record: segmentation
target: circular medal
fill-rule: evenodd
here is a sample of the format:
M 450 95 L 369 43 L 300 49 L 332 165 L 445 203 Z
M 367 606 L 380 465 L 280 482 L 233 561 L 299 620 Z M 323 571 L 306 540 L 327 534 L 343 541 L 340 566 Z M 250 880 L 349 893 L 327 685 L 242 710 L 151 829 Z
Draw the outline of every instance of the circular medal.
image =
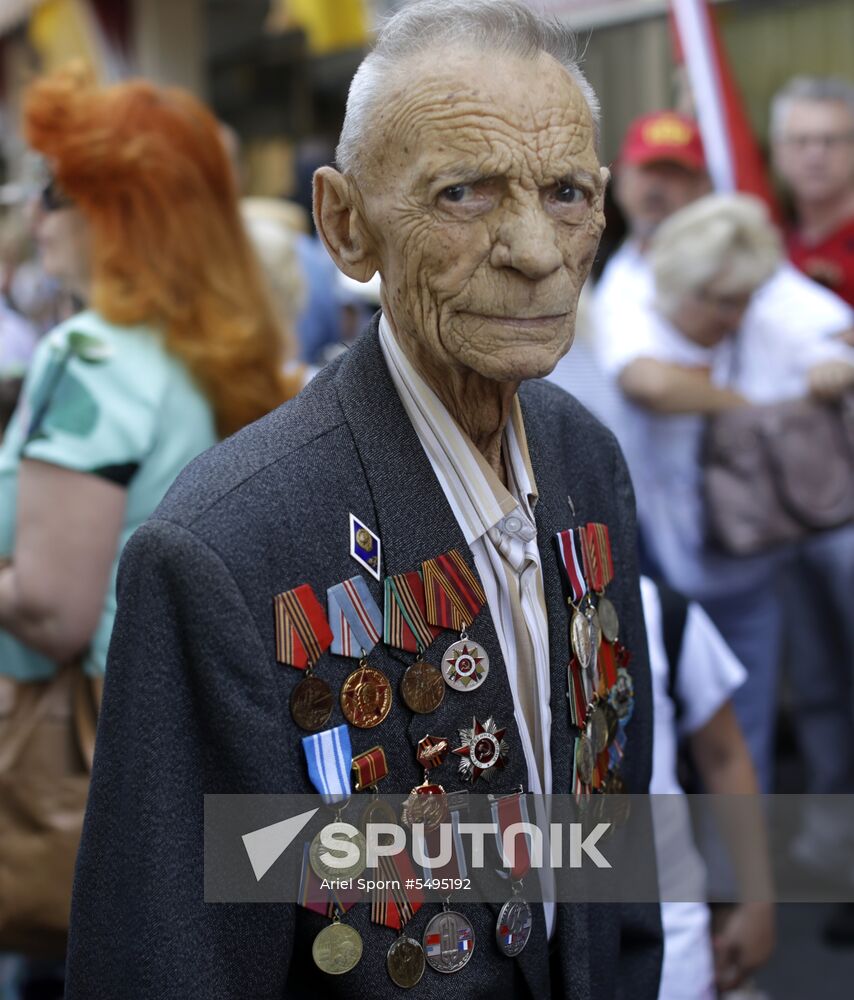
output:
M 444 973 L 453 973 L 459 971 L 470 959 L 473 953 L 475 942 L 474 930 L 470 922 L 458 911 L 447 910 L 436 915 L 428 922 L 423 935 L 423 948 L 427 962 L 435 970 Z
M 310 731 L 317 731 L 322 729 L 330 717 L 333 705 L 332 691 L 326 681 L 312 674 L 308 674 L 299 681 L 292 691 L 290 699 L 290 709 L 293 719 L 300 728 Z
M 583 734 L 576 739 L 575 748 L 575 764 L 577 775 L 584 784 L 589 785 L 592 781 L 595 764 L 595 757 L 592 744 L 585 734 Z
M 608 746 L 608 726 L 604 711 L 601 706 L 597 705 L 591 713 L 587 721 L 586 731 L 587 736 L 591 743 L 594 754 L 598 756 Z
M 374 668 L 361 665 L 346 678 L 342 687 L 340 699 L 343 713 L 348 722 L 359 728 L 371 728 L 382 722 L 387 716 L 391 706 L 392 694 L 390 683 L 382 672 Z
M 353 969 L 361 959 L 363 944 L 359 933 L 352 927 L 344 923 L 334 922 L 319 932 L 312 945 L 312 956 L 315 963 L 320 970 L 328 974 L 335 975 L 343 974 Z
M 402 807 L 401 819 L 404 825 L 411 827 L 417 824 L 424 824 L 425 833 L 431 832 L 440 826 L 449 816 L 446 793 L 442 785 L 425 783 L 412 789 Z
M 324 847 L 320 839 L 322 830 L 316 834 L 311 843 L 309 853 L 309 861 L 312 869 L 320 879 L 344 879 L 358 877 L 366 868 L 366 843 L 364 835 L 358 831 L 350 832 L 346 823 L 332 823 L 323 829 L 336 829 L 338 841 L 343 838 L 358 849 L 358 858 L 348 865 L 328 864 L 322 857 L 327 854 L 336 859 L 343 860 L 345 856 L 341 849 Z
M 505 728 L 499 729 L 494 719 L 490 717 L 482 725 L 475 717 L 472 727 L 458 730 L 462 745 L 451 752 L 461 757 L 459 768 L 461 777 L 474 783 L 482 776 L 491 779 L 495 770 L 503 768 L 506 764 L 507 748 L 504 738 Z
M 392 981 L 398 986 L 405 989 L 411 988 L 419 982 L 425 969 L 425 959 L 423 949 L 418 941 L 410 937 L 400 936 L 391 946 L 387 954 L 387 968 Z
M 428 714 L 436 710 L 442 702 L 445 694 L 445 686 L 441 672 L 437 667 L 422 660 L 418 660 L 409 666 L 403 676 L 401 683 L 401 692 L 404 702 L 410 710 L 418 714 Z
M 612 602 L 608 598 L 603 596 L 599 600 L 597 609 L 599 621 L 602 633 L 607 641 L 612 642 L 617 641 L 619 633 L 619 621 L 616 610 Z
M 489 670 L 489 659 L 485 650 L 478 644 L 464 636 L 448 648 L 443 656 L 442 671 L 446 684 L 455 690 L 465 692 L 475 690 L 485 681 Z
M 609 701 L 621 722 L 627 723 L 632 715 L 634 703 L 634 695 L 633 684 L 630 674 L 623 666 L 617 669 L 617 678 L 609 694 Z
M 533 920 L 532 912 L 528 903 L 520 897 L 515 897 L 505 902 L 499 913 L 496 926 L 496 940 L 499 948 L 507 957 L 515 957 L 524 949 L 530 937 Z
M 579 664 L 583 670 L 591 670 L 594 652 L 590 628 L 586 616 L 576 610 L 572 616 L 570 628 L 571 643 L 573 651 Z

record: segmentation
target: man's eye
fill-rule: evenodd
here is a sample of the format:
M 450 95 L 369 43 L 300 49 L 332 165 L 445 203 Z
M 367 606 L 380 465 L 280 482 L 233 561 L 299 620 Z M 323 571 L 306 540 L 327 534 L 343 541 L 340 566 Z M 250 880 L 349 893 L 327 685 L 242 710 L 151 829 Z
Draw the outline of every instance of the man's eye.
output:
M 569 184 L 559 184 L 555 190 L 555 198 L 560 202 L 566 204 L 575 204 L 585 200 L 585 193 L 583 189 Z

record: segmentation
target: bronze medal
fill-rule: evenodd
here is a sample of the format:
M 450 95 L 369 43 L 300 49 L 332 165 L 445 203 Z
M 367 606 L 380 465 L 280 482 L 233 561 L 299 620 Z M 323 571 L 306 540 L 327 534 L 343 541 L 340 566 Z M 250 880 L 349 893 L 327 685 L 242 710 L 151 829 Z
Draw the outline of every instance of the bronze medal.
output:
M 317 967 L 326 974 L 339 975 L 351 971 L 361 959 L 363 947 L 362 940 L 357 930 L 349 925 L 336 921 L 319 932 L 312 945 L 312 957 Z
M 593 709 L 587 721 L 586 732 L 592 746 L 593 751 L 596 756 L 606 749 L 608 742 L 608 723 L 604 712 L 601 706 L 596 705 Z
M 319 731 L 323 728 L 331 716 L 333 704 L 333 694 L 328 684 L 322 679 L 308 672 L 292 690 L 290 701 L 291 716 L 299 727 L 311 732 Z
M 449 817 L 449 811 L 447 798 L 444 788 L 440 785 L 426 781 L 422 784 L 412 789 L 403 805 L 401 817 L 402 823 L 408 827 L 423 823 L 425 834 L 437 828 Z
M 390 682 L 381 671 L 365 665 L 361 665 L 346 678 L 342 687 L 340 699 L 343 713 L 348 722 L 357 727 L 365 729 L 374 727 L 382 722 L 388 714 L 391 706 L 392 694 Z
M 585 734 L 582 733 L 576 740 L 575 747 L 575 761 L 576 771 L 581 781 L 586 785 L 590 785 L 592 781 L 595 764 L 595 757 L 592 744 Z
M 436 710 L 443 701 L 446 686 L 438 668 L 422 660 L 417 660 L 406 669 L 401 682 L 401 692 L 404 702 L 410 710 L 418 714 L 428 714 Z
M 619 635 L 619 621 L 616 610 L 612 602 L 606 597 L 602 596 L 599 600 L 597 609 L 599 622 L 602 633 L 608 642 L 616 642 Z
M 328 849 L 322 844 L 319 831 L 312 840 L 309 850 L 309 862 L 312 869 L 320 879 L 345 879 L 358 877 L 364 872 L 366 865 L 366 843 L 364 835 L 358 831 L 345 837 L 349 843 L 355 845 L 359 853 L 357 860 L 348 866 L 331 865 L 326 863 L 322 858 L 327 854 L 340 857 L 344 853 L 337 849 Z
M 387 967 L 390 976 L 395 985 L 405 989 L 414 987 L 421 980 L 425 967 L 425 959 L 423 950 L 420 943 L 412 937 L 400 936 L 391 946 L 387 954 Z

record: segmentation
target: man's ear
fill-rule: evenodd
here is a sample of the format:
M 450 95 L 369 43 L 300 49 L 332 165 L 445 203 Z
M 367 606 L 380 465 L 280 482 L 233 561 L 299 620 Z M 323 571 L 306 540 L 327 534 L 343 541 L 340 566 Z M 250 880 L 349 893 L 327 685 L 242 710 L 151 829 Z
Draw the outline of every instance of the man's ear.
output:
M 356 204 L 353 181 L 330 166 L 318 168 L 313 177 L 313 212 L 316 228 L 328 252 L 340 270 L 349 277 L 361 282 L 367 282 L 378 269 L 378 263 L 368 236 L 361 213 Z

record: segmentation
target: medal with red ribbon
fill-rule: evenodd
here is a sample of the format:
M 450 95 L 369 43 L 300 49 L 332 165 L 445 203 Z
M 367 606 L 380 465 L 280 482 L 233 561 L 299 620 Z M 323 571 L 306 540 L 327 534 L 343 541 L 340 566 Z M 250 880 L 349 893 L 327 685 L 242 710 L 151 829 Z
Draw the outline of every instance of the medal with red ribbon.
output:
M 386 644 L 409 652 L 420 653 L 429 646 L 440 632 L 440 628 L 431 626 L 426 617 L 425 592 L 423 580 L 420 571 L 415 571 L 386 577 L 384 584 L 385 609 L 383 639 Z
M 592 522 L 583 527 L 583 547 L 585 571 L 589 584 L 598 596 L 597 611 L 600 628 L 605 639 L 612 643 L 617 641 L 619 634 L 619 618 L 613 604 L 605 595 L 605 589 L 614 578 L 614 567 L 608 527 L 602 523 Z
M 498 853 L 507 869 L 512 888 L 512 896 L 502 907 L 496 923 L 496 941 L 501 951 L 509 957 L 515 957 L 524 949 L 530 937 L 533 921 L 532 910 L 522 894 L 524 877 L 528 874 L 531 864 L 529 835 L 521 830 L 505 846 L 505 832 L 518 824 L 529 824 L 526 799 L 523 792 L 518 791 L 507 795 L 489 796 Z M 506 857 L 505 847 L 510 847 L 511 855 Z
M 324 728 L 331 715 L 333 706 L 332 692 L 326 681 L 313 675 L 313 667 L 331 643 L 333 636 L 323 609 L 310 585 L 304 584 L 292 590 L 277 595 L 273 598 L 277 661 L 303 670 L 306 674 L 295 686 L 291 693 L 290 708 L 293 719 L 303 729 L 315 732 Z

